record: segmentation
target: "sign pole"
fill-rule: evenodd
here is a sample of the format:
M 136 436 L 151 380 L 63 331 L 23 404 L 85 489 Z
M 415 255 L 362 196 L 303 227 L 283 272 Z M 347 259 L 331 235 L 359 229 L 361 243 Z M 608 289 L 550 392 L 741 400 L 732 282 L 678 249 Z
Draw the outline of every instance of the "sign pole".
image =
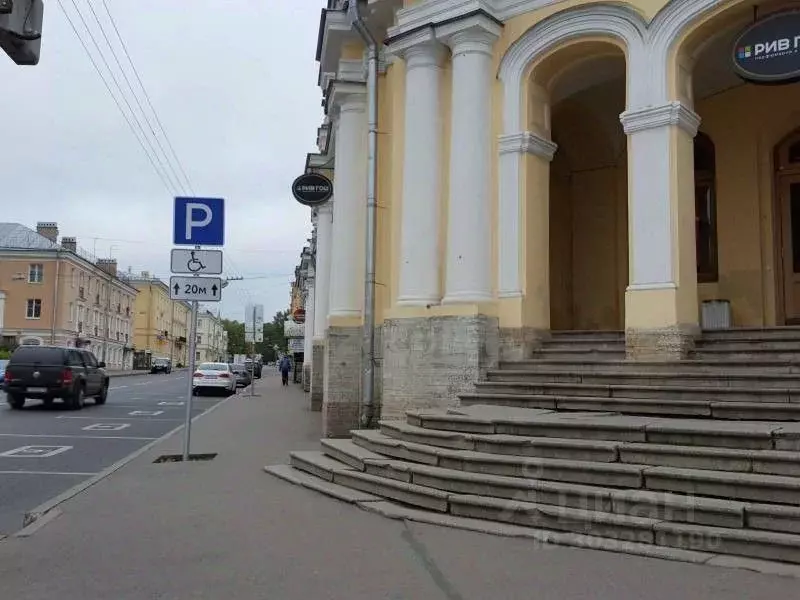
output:
M 193 400 L 193 375 L 195 371 L 196 363 L 196 339 L 198 304 L 197 300 L 192 302 L 189 332 L 190 336 L 189 341 L 189 367 L 187 391 L 184 438 L 183 461 L 189 461 L 190 457 L 191 425 L 191 420 Z
M 253 329 L 251 363 L 252 372 L 251 375 L 251 390 L 250 394 L 252 398 L 254 396 L 255 378 L 255 345 L 257 337 L 256 336 L 256 305 L 253 305 L 252 316 L 252 321 Z

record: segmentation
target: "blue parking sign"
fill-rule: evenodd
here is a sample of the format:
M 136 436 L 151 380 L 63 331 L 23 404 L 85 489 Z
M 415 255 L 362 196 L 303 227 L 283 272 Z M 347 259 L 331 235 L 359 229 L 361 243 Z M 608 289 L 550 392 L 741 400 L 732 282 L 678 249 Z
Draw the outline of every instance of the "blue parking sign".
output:
M 174 220 L 173 241 L 174 245 L 215 246 L 224 246 L 225 223 L 224 216 L 224 200 L 220 198 L 210 198 L 176 197 L 174 207 Z

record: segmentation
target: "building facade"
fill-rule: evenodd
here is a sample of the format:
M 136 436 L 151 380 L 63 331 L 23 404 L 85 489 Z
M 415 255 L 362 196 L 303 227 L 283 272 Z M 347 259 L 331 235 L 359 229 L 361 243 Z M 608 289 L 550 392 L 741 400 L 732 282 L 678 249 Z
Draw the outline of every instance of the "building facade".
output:
M 96 259 L 78 248 L 76 238 L 64 237 L 59 241 L 58 224 L 50 222 L 39 222 L 35 231 L 16 223 L 0 223 L 0 328 L 3 346 L 51 344 L 69 346 L 81 345 L 89 348 L 111 369 L 131 369 L 133 360 L 132 310 L 138 291 L 117 274 L 117 262 L 113 259 Z
M 744 27 L 782 11 L 786 4 L 768 2 L 757 5 L 735 0 L 679 0 L 648 2 L 550 2 L 539 0 L 381 0 L 363 4 L 362 13 L 381 48 L 378 81 L 376 324 L 378 328 L 377 385 L 384 417 L 400 417 L 409 407 L 448 406 L 499 360 L 527 358 L 552 331 L 624 330 L 628 360 L 671 361 L 687 357 L 702 326 L 768 327 L 800 324 L 800 119 L 796 110 L 800 84 L 760 86 L 739 75 L 749 47 L 733 47 Z M 348 17 L 344 2 L 331 1 L 323 14 L 317 52 L 326 117 L 305 169 L 333 175 L 334 199 L 313 211 L 317 227 L 313 371 L 321 371 L 325 435 L 341 435 L 357 423 L 362 343 L 368 155 L 366 51 Z M 784 42 L 764 38 L 759 61 Z
M 134 333 L 135 346 L 141 361 L 140 368 L 146 368 L 154 358 L 169 358 L 175 366 L 188 364 L 188 329 L 190 317 L 190 305 L 180 301 L 173 301 L 170 297 L 168 286 L 162 281 L 151 277 L 149 273 L 144 272 L 138 277 L 131 277 L 129 281 L 139 292 L 134 309 L 135 317 Z
M 219 361 L 224 362 L 228 360 L 228 338 L 226 330 L 224 328 L 220 317 L 208 310 L 201 310 L 198 315 L 195 354 L 195 360 L 198 362 L 215 362 Z

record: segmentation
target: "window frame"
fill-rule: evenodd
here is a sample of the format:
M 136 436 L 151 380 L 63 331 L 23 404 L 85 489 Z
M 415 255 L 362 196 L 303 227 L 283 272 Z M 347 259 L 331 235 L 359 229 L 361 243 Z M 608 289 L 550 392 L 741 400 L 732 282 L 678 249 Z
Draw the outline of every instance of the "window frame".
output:
M 28 284 L 44 284 L 44 263 L 29 263 L 28 276 Z M 33 275 L 37 271 L 39 276 L 37 280 L 33 276 Z
M 26 312 L 25 312 L 27 320 L 41 320 L 42 312 L 42 299 L 36 298 L 28 298 L 26 301 Z M 36 312 L 37 302 L 38 304 L 38 311 L 40 313 L 36 317 Z

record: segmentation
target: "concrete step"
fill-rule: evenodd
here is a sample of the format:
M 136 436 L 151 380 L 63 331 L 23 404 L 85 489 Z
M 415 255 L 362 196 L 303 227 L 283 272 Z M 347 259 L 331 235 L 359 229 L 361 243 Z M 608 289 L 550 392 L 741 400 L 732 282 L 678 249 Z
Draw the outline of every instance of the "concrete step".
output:
M 703 341 L 714 341 L 718 340 L 729 341 L 757 341 L 781 339 L 795 339 L 800 341 L 800 327 L 794 326 L 782 326 L 780 327 L 748 327 L 714 330 L 704 330 L 699 339 Z
M 628 415 L 650 415 L 709 418 L 727 420 L 779 421 L 800 421 L 800 403 L 776 402 L 715 401 L 712 396 L 702 400 L 646 399 L 630 398 L 609 398 L 598 396 L 572 396 L 496 393 L 480 391 L 475 393 L 464 393 L 459 395 L 461 406 L 487 405 L 537 409 L 548 409 L 562 411 L 598 411 L 615 412 Z
M 585 348 L 581 347 L 573 348 L 549 348 L 545 346 L 532 351 L 532 355 L 534 359 L 558 359 L 562 360 L 580 358 L 590 358 L 593 360 L 612 360 L 617 361 L 625 358 L 625 352 L 624 348 Z
M 499 363 L 498 371 L 520 371 L 541 372 L 562 371 L 578 375 L 593 373 L 609 374 L 614 373 L 667 373 L 680 372 L 705 373 L 718 376 L 733 372 L 737 373 L 746 372 L 770 374 L 800 374 L 800 358 L 796 361 L 778 361 L 722 357 L 716 360 L 697 359 L 672 362 L 638 362 L 623 360 L 596 360 L 592 358 L 560 359 L 532 359 L 516 361 L 504 361 Z
M 553 330 L 550 334 L 550 339 L 555 341 L 570 340 L 577 339 L 591 341 L 602 341 L 606 340 L 617 341 L 624 341 L 625 335 L 623 331 L 619 330 L 606 330 L 602 331 L 586 330 Z
M 554 369 L 547 370 L 541 369 L 534 371 L 528 370 L 494 369 L 487 371 L 487 382 L 510 382 L 535 384 L 542 383 L 580 383 L 600 385 L 618 384 L 644 386 L 688 386 L 718 388 L 734 388 L 746 390 L 758 388 L 796 389 L 800 394 L 800 374 L 754 372 L 742 369 L 730 370 L 717 374 L 694 372 L 689 370 L 624 372 L 606 373 L 608 372 L 578 373 L 570 369 Z
M 591 486 L 462 472 L 450 469 L 392 460 L 367 461 L 362 472 L 321 453 L 293 453 L 294 474 L 275 473 L 286 479 L 349 501 L 371 502 L 382 497 L 436 512 L 549 530 L 570 532 L 672 547 L 698 549 L 786 562 L 800 562 L 800 535 L 796 535 L 799 509 L 640 490 L 615 490 Z M 319 484 L 304 480 L 306 472 L 322 479 Z
M 702 338 L 695 341 L 695 349 L 700 350 L 712 349 L 721 350 L 748 351 L 752 349 L 777 351 L 800 352 L 800 339 L 772 339 L 766 338 L 743 341 L 723 339 L 704 339 Z
M 761 361 L 767 360 L 776 361 L 793 361 L 795 362 L 800 360 L 800 350 L 796 351 L 786 350 L 774 350 L 766 348 L 750 347 L 745 347 L 733 349 L 710 347 L 693 350 L 690 359 L 706 361 L 722 360 L 726 361 L 731 359 Z
M 477 393 L 494 393 L 538 395 L 583 396 L 618 398 L 685 400 L 704 400 L 757 402 L 800 402 L 800 387 L 790 388 L 786 387 L 726 386 L 699 385 L 695 382 L 678 385 L 663 384 L 659 385 L 617 383 L 577 383 L 551 382 L 481 381 L 474 384 Z
M 624 351 L 625 347 L 624 340 L 601 339 L 597 340 L 586 338 L 573 337 L 575 338 L 557 338 L 544 341 L 542 347 L 548 350 L 607 350 Z
M 409 424 L 422 428 L 469 433 L 519 435 L 529 437 L 571 438 L 598 440 L 762 450 L 800 451 L 800 423 L 745 421 L 723 421 L 711 419 L 694 419 L 625 415 L 615 413 L 589 412 L 559 413 L 552 411 L 482 405 L 474 405 L 439 411 L 409 411 L 406 418 Z
M 564 438 L 547 438 L 497 434 L 474 434 L 434 430 L 417 427 L 400 421 L 380 421 L 380 431 L 386 436 L 397 440 L 437 447 L 504 455 L 598 462 L 617 462 L 631 464 L 776 475 L 800 477 L 800 452 L 719 448 L 711 447 Z

